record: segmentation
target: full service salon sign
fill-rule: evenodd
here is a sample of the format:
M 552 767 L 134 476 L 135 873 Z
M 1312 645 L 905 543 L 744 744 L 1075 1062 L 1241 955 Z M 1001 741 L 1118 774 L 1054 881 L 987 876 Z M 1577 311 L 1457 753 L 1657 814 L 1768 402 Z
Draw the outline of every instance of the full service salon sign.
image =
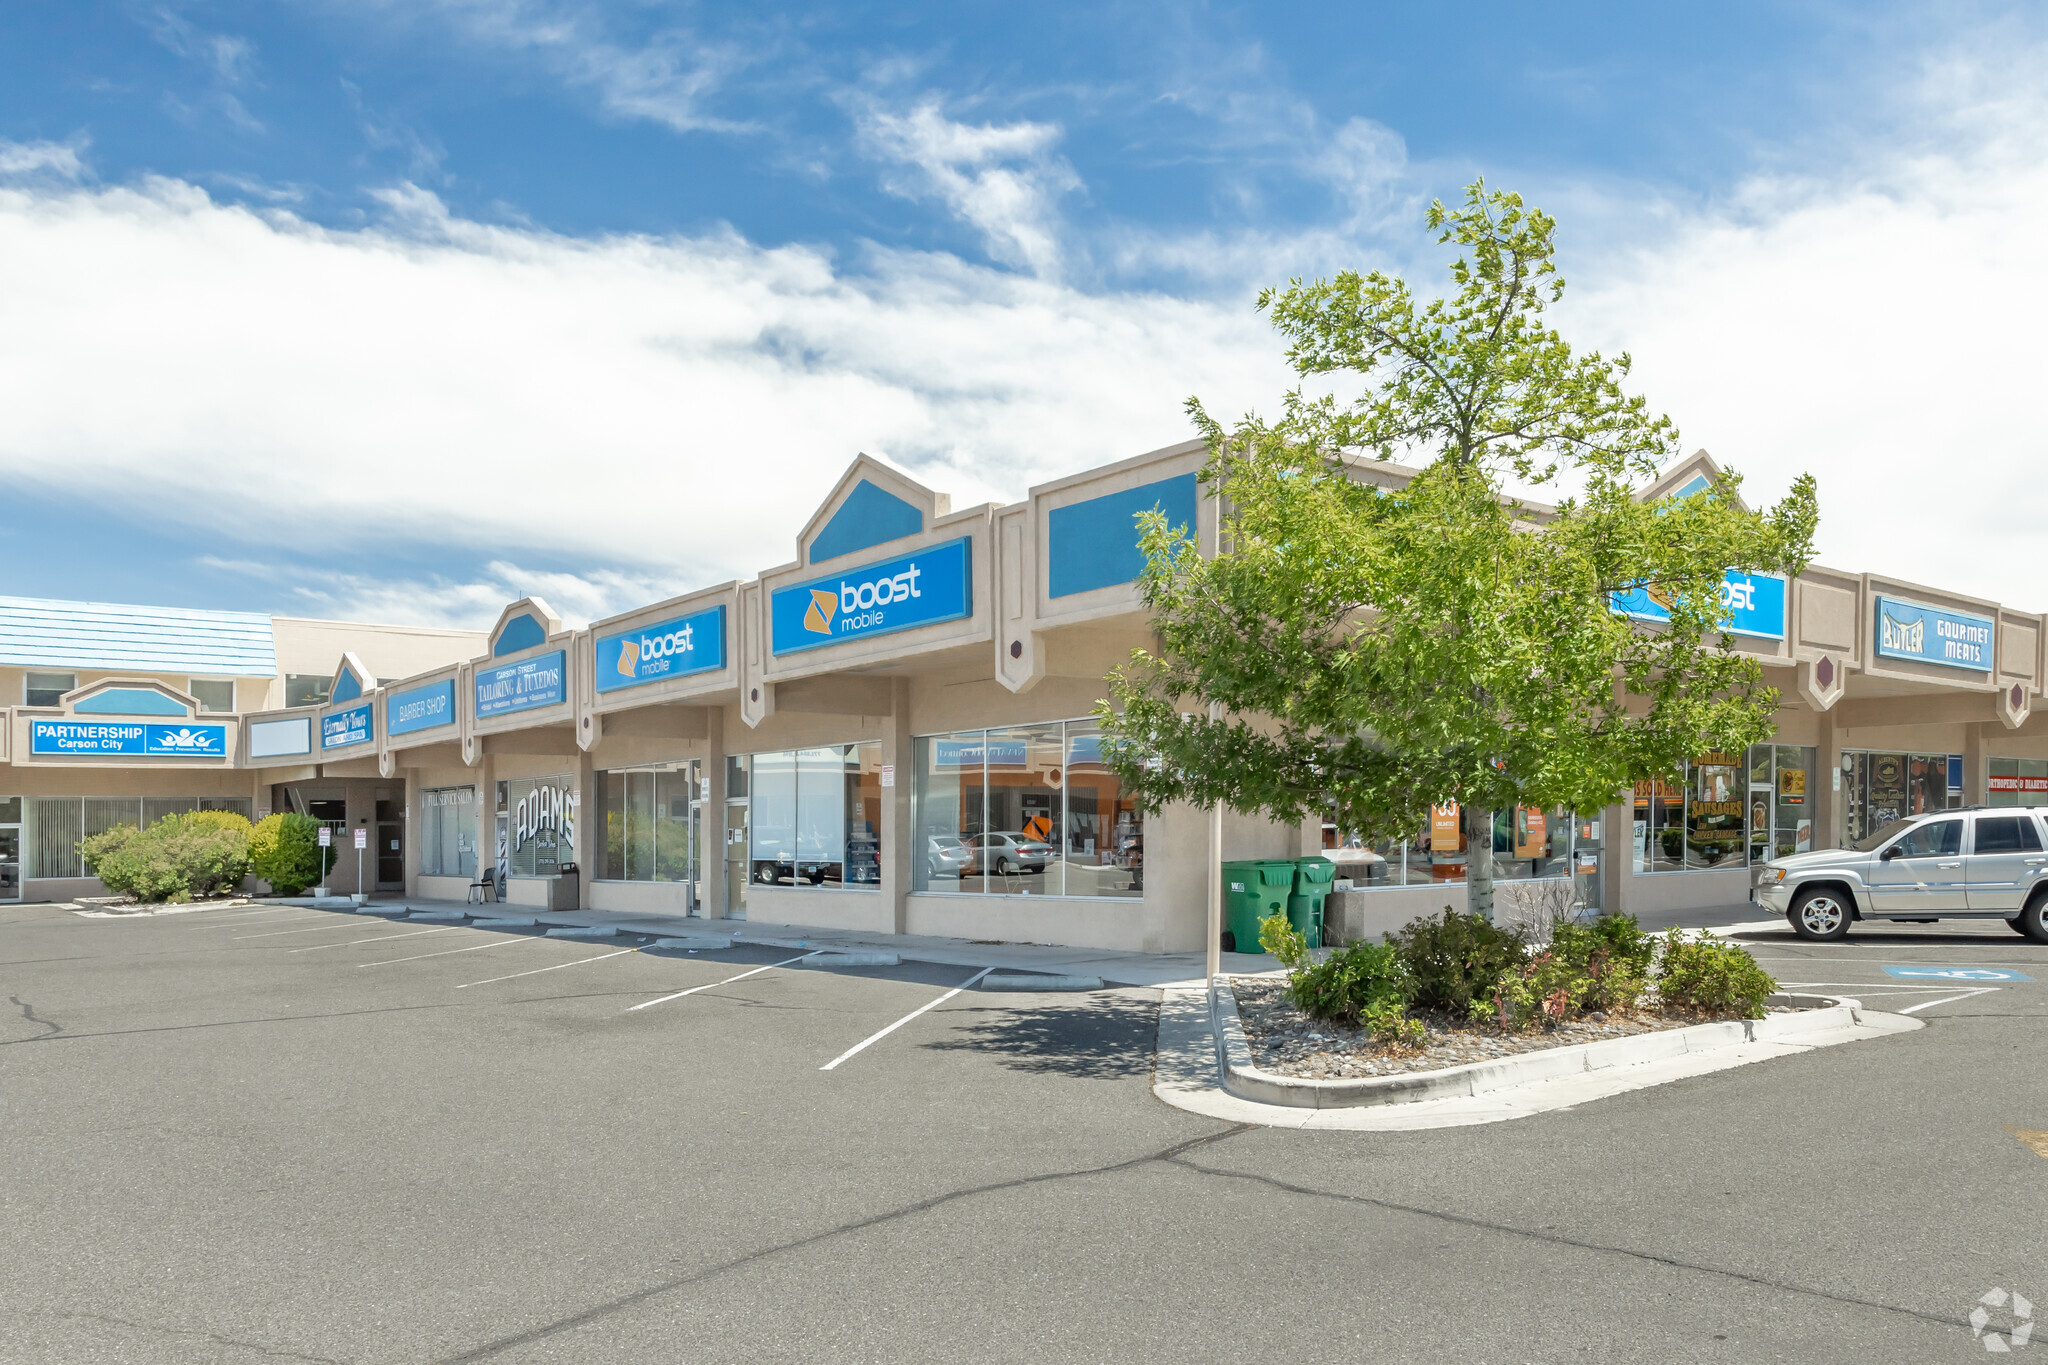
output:
M 31 754 L 60 757 L 132 756 L 137 757 L 220 758 L 226 757 L 226 729 L 224 725 L 135 722 L 80 722 L 37 719 L 31 722 Z
M 771 651 L 778 655 L 959 619 L 972 613 L 971 541 L 964 537 L 896 559 L 874 563 L 776 591 L 771 598 Z
M 1876 653 L 1883 658 L 1901 659 L 1984 672 L 1992 669 L 1995 624 L 1989 619 L 1878 595 L 1876 599 Z
M 480 670 L 475 675 L 475 716 L 482 718 L 560 704 L 565 698 L 565 651 L 559 651 L 511 664 Z
M 596 663 L 595 690 L 601 694 L 724 668 L 725 662 L 725 610 L 722 606 L 631 631 L 599 637 L 593 649 Z

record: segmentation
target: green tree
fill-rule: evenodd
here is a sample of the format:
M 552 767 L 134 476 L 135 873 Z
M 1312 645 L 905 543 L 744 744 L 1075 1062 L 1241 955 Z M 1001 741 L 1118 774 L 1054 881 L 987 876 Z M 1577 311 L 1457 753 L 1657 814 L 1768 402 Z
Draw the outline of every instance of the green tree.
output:
M 1196 555 L 1187 531 L 1152 513 L 1142 521 L 1147 567 L 1140 584 L 1160 641 L 1114 673 L 1100 714 L 1106 759 L 1149 810 L 1171 801 L 1221 805 L 1287 822 L 1327 815 L 1370 838 L 1414 837 L 1433 803 L 1457 801 L 1468 814 L 1468 905 L 1490 914 L 1492 810 L 1514 804 L 1593 812 L 1636 779 L 1670 776 L 1704 750 L 1736 750 L 1769 737 L 1778 696 L 1724 632 L 1723 573 L 1731 569 L 1797 574 L 1808 562 L 1817 514 L 1813 480 L 1802 475 L 1776 508 L 1745 511 L 1732 472 L 1698 495 L 1646 505 L 1635 494 L 1678 449 L 1676 427 L 1622 387 L 1632 361 L 1576 352 L 1542 317 L 1565 287 L 1555 272 L 1552 218 L 1476 182 L 1458 210 L 1432 204 L 1427 223 L 1457 250 L 1451 296 L 1420 304 L 1401 278 L 1351 272 L 1260 294 L 1298 376 L 1341 376 L 1357 397 L 1289 391 L 1277 421 L 1249 415 L 1227 430 L 1193 398 L 1188 410 L 1212 449 L 1201 479 L 1222 510 L 1219 552 Z M 1669 624 L 1647 628 L 1611 610 L 1612 594 L 1643 589 L 1669 607 Z M 1510 490 L 1551 485 L 1562 494 L 1554 509 L 1522 504 Z M 1420 468 L 1406 481 L 1377 474 L 1376 463 L 1399 458 Z
M 275 895 L 292 896 L 317 883 L 334 864 L 335 850 L 318 846 L 320 822 L 312 817 L 294 812 L 282 812 L 270 815 L 255 825 L 248 842 L 250 870 L 270 884 Z

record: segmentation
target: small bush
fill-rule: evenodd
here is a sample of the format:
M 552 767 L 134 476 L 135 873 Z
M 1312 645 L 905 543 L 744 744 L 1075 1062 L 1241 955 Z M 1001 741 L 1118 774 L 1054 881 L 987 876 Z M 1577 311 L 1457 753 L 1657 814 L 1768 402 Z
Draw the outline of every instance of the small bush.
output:
M 1762 1018 L 1766 998 L 1777 990 L 1777 984 L 1744 948 L 1724 942 L 1707 932 L 1690 942 L 1675 927 L 1662 940 L 1662 958 L 1657 983 L 1666 1010 L 1719 1017 Z
M 1488 1006 L 1503 974 L 1528 964 L 1529 950 L 1519 933 L 1489 923 L 1480 916 L 1457 913 L 1447 906 L 1440 918 L 1420 917 L 1387 939 L 1417 983 L 1412 1001 L 1420 1008 L 1444 1011 L 1462 1017 L 1468 1015 L 1475 999 Z
M 1322 962 L 1297 969 L 1286 991 L 1297 1007 L 1312 1018 L 1348 1024 L 1356 1023 L 1372 1006 L 1390 1004 L 1403 1011 L 1415 991 L 1415 981 L 1391 944 L 1376 945 L 1357 943 L 1333 953 Z
M 1584 973 L 1588 982 L 1579 1005 L 1584 1010 L 1601 1010 L 1633 1007 L 1646 985 L 1658 940 L 1642 931 L 1633 916 L 1603 916 L 1590 923 L 1556 925 L 1547 951 L 1562 962 Z
M 248 873 L 250 828 L 246 819 L 230 812 L 196 812 L 167 816 L 146 830 L 124 825 L 80 841 L 79 850 L 87 866 L 110 890 L 130 895 L 143 902 L 183 901 L 232 892 Z
M 1277 913 L 1261 921 L 1259 939 L 1260 947 L 1273 956 L 1285 967 L 1298 972 L 1310 962 L 1310 956 L 1305 935 L 1293 928 L 1285 914 Z
M 332 867 L 335 854 L 332 848 L 322 850 L 318 843 L 320 822 L 309 816 L 297 813 L 278 813 L 267 817 L 255 826 L 249 838 L 250 862 L 253 873 L 269 883 L 276 895 L 294 895 L 319 882 L 325 870 Z
M 1553 1027 L 1579 1015 L 1600 986 L 1600 979 L 1584 964 L 1569 961 L 1552 952 L 1543 952 L 1523 966 L 1502 973 L 1492 994 L 1490 1011 L 1504 1030 L 1525 1031 L 1538 1026 Z M 1476 1019 L 1489 1012 L 1486 1001 L 1475 1000 L 1469 1010 Z

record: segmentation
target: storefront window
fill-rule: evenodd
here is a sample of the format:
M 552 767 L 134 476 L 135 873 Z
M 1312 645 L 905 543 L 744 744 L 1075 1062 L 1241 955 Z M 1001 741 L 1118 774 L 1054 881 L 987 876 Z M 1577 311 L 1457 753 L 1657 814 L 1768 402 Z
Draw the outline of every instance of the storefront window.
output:
M 880 889 L 880 745 L 871 743 L 752 754 L 747 758 L 746 789 L 750 794 L 748 880 L 762 885 Z
M 604 835 L 601 849 L 595 850 L 597 879 L 662 882 L 694 882 L 697 868 L 699 823 L 695 799 L 699 763 L 691 761 L 598 772 L 593 781 L 601 802 Z
M 1113 773 L 1101 762 L 1099 728 L 1092 720 L 962 732 L 914 740 L 913 886 L 918 892 L 1132 898 L 1143 896 L 1144 824 Z
M 1335 824 L 1325 824 L 1325 854 L 1338 864 L 1337 876 L 1351 881 L 1355 890 L 1463 882 L 1466 877 L 1466 845 L 1460 808 L 1454 802 L 1435 807 L 1424 831 L 1412 840 L 1363 841 L 1354 835 L 1338 836 Z M 1514 806 L 1493 812 L 1494 869 L 1496 881 L 1539 880 L 1569 876 L 1574 822 L 1567 812 Z
M 1988 804 L 1992 806 L 2034 805 L 2048 803 L 2048 760 L 1993 758 L 1988 760 Z
M 1817 751 L 1809 746 L 1764 744 L 1751 747 L 1748 768 L 1748 839 L 1752 863 L 1813 849 L 1813 819 L 1811 798 Z
M 476 851 L 476 794 L 473 785 L 449 788 L 429 789 L 422 792 L 422 814 L 420 872 L 425 875 L 474 878 L 477 872 Z
M 1685 869 L 1685 828 L 1684 813 L 1686 782 L 1649 779 L 1636 782 L 1633 805 L 1634 869 L 1638 873 L 1680 871 Z
M 1745 756 L 1711 753 L 1689 767 L 1686 784 L 1685 865 L 1690 870 L 1703 870 L 1723 866 L 1746 866 L 1747 857 L 1747 801 Z
M 512 779 L 496 783 L 497 808 L 495 817 L 498 870 L 509 876 L 539 877 L 560 875 L 561 867 L 574 864 L 573 843 L 577 798 L 567 773 L 537 778 Z
M 107 798 L 53 797 L 28 801 L 28 828 L 24 833 L 28 853 L 29 877 L 81 877 L 87 875 L 77 848 L 80 839 L 122 825 L 144 827 L 167 815 L 198 810 L 228 810 L 249 818 L 253 810 L 250 798 Z
M 1845 751 L 1842 757 L 1843 823 L 1844 844 L 1853 843 L 1893 820 L 1961 805 L 1961 759 L 1960 755 Z

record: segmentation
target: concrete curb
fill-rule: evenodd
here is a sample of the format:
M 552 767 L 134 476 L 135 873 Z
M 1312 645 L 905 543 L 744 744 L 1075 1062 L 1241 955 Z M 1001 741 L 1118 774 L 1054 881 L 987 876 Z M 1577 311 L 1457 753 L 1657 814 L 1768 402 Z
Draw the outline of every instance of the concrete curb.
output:
M 1100 990 L 1104 988 L 1103 979 L 1090 976 L 1051 975 L 991 974 L 982 978 L 978 988 L 985 991 L 1018 992 L 1071 992 Z
M 1331 1081 L 1282 1076 L 1255 1067 L 1228 980 L 1220 976 L 1210 984 L 1208 998 L 1223 1088 L 1241 1098 L 1267 1104 L 1310 1109 L 1351 1108 L 1467 1097 L 1545 1080 L 1658 1061 L 1719 1048 L 1759 1042 L 1795 1042 L 1800 1036 L 1854 1028 L 1862 1022 L 1860 1002 L 1843 999 L 1828 1007 L 1756 1020 L 1718 1022 L 1555 1048 L 1434 1071 Z
M 408 918 L 414 922 L 462 923 L 469 918 L 464 912 L 441 911 L 433 911 L 413 911 Z
M 806 958 L 798 965 L 810 968 L 891 967 L 901 965 L 900 955 L 893 953 L 820 950 Z
M 732 945 L 731 941 L 721 936 L 701 935 L 656 938 L 652 946 L 657 948 L 690 951 L 719 951 L 729 949 Z
M 579 938 L 616 937 L 620 932 L 616 925 L 605 925 L 601 926 L 570 926 L 550 927 L 545 930 L 545 936 L 563 938 Z
M 473 923 L 473 927 L 498 929 L 505 928 L 528 928 L 537 927 L 537 920 L 532 917 L 504 917 L 500 918 L 477 918 Z

